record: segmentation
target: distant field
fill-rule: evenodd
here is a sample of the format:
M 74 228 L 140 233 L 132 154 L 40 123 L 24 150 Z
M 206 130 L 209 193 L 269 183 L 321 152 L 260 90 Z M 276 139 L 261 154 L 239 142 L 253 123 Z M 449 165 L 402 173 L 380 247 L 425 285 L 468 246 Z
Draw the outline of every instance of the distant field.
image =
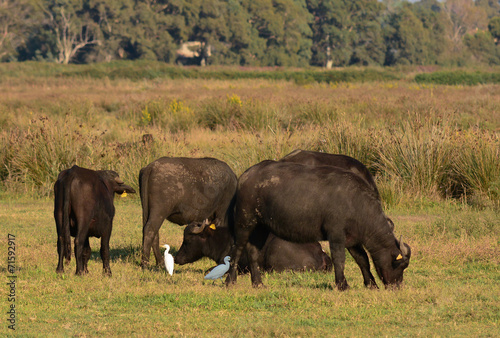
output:
M 16 332 L 25 335 L 89 336 L 116 335 L 314 336 L 324 335 L 371 336 L 499 336 L 500 311 L 500 84 L 466 85 L 439 85 L 413 81 L 415 70 L 401 72 L 381 70 L 379 80 L 316 81 L 311 77 L 288 78 L 282 74 L 272 78 L 251 79 L 153 76 L 149 77 L 112 76 L 108 74 L 141 74 L 145 66 L 99 65 L 93 70 L 102 75 L 84 74 L 90 68 L 29 63 L 0 65 L 0 227 L 3 238 L 0 249 L 7 261 L 9 249 L 8 234 L 16 235 Z M 113 277 L 103 277 L 98 240 L 91 240 L 93 252 L 87 277 L 76 277 L 74 256 L 64 275 L 56 275 L 56 234 L 53 216 L 52 187 L 58 172 L 74 164 L 95 169 L 115 169 L 127 183 L 136 188 L 139 169 L 160 156 L 212 156 L 227 162 L 237 175 L 263 159 L 277 159 L 297 148 L 347 154 L 364 162 L 375 176 L 387 215 L 395 221 L 395 231 L 412 247 L 412 257 L 401 291 L 365 290 L 359 269 L 349 256 L 345 274 L 352 289 L 346 292 L 335 291 L 333 274 L 313 273 L 266 274 L 263 279 L 266 288 L 252 289 L 249 276 L 241 276 L 235 286 L 227 289 L 219 283 L 203 282 L 203 274 L 213 263 L 207 260 L 179 267 L 171 278 L 162 269 L 141 270 L 139 266 L 142 236 L 140 203 L 136 195 L 116 199 L 117 211 L 111 243 Z M 181 245 L 183 227 L 165 223 L 160 231 L 161 242 L 170 244 L 174 255 Z M 5 297 L 1 307 L 4 318 L 2 332 L 9 333 L 7 320 L 10 302 Z M 154 142 L 143 142 L 143 134 L 152 134 Z M 2 265 L 5 281 L 12 274 Z M 9 286 L 4 283 L 4 295 L 9 294 Z

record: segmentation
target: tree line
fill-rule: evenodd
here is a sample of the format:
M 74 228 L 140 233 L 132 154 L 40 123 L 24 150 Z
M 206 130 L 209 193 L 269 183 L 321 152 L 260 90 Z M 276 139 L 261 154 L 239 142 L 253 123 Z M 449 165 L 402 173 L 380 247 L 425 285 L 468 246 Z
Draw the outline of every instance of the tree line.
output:
M 354 65 L 439 65 L 500 64 L 500 0 L 424 0 L 413 2 L 395 0 L 126 0 L 0 0 L 0 62 L 39 60 L 61 63 L 90 63 L 123 59 L 128 60 L 146 59 L 174 63 L 207 63 L 216 65 L 308 67 L 339 67 Z

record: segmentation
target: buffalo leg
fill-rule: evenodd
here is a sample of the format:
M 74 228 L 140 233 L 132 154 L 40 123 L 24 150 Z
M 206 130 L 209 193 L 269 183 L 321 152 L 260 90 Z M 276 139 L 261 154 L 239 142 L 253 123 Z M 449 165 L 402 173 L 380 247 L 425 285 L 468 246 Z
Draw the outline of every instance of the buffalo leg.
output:
M 59 255 L 58 263 L 56 271 L 57 273 L 61 273 L 64 272 L 64 262 L 63 264 L 64 258 L 64 239 L 62 235 L 59 235 L 58 238 L 57 243 L 58 257 Z
M 88 262 L 90 258 L 91 254 L 91 249 L 89 241 L 89 238 L 87 237 L 84 244 L 83 253 L 83 265 L 84 273 L 88 273 Z
M 144 269 L 149 262 L 151 248 L 154 243 L 155 237 L 159 232 L 159 230 L 163 222 L 164 218 L 160 215 L 156 215 L 152 214 L 154 215 L 150 215 L 143 229 L 143 248 L 141 265 Z M 158 252 L 160 251 L 158 243 Z
M 335 283 L 339 291 L 347 290 L 349 287 L 346 280 L 344 273 L 345 261 L 345 244 L 341 242 L 337 241 L 329 240 L 330 246 L 331 256 L 333 264 L 335 277 Z
M 152 247 L 156 262 L 157 266 L 164 266 L 164 259 L 163 259 L 160 251 L 159 240 L 159 231 L 157 231 L 155 235 Z
M 352 247 L 348 248 L 348 250 L 360 268 L 363 276 L 364 281 L 364 285 L 369 288 L 378 288 L 373 275 L 370 270 L 370 265 L 368 256 L 365 250 L 361 245 L 357 245 Z
M 242 247 L 238 246 L 240 245 L 235 245 L 231 251 L 230 255 L 231 259 L 230 264 L 230 268 L 225 282 L 227 287 L 231 284 L 235 284 L 237 279 L 237 270 L 238 262 L 241 256 L 242 251 Z
M 111 232 L 110 230 L 109 232 L 103 235 L 101 239 L 101 244 L 100 253 L 103 263 L 103 273 L 106 275 L 111 276 L 110 261 L 110 255 L 109 244 Z M 111 229 L 111 226 L 108 228 Z
M 232 284 L 236 283 L 237 277 L 237 269 L 239 260 L 241 256 L 243 250 L 247 244 L 249 240 L 251 233 L 255 227 L 255 225 L 251 225 L 243 227 L 236 225 L 235 228 L 236 232 L 235 233 L 235 245 L 231 251 L 231 262 L 229 271 L 228 276 L 226 279 L 226 285 Z M 248 256 L 251 273 L 252 282 L 255 286 L 254 281 L 260 280 L 260 273 L 258 269 L 252 269 L 252 265 L 258 263 L 252 261 L 252 255 L 249 254 Z M 254 272 L 258 274 L 258 276 L 254 276 Z M 244 223 L 248 224 L 247 222 Z M 262 282 L 259 283 L 262 284 Z
M 236 235 L 236 242 L 231 251 L 230 255 L 231 259 L 230 264 L 230 268 L 228 272 L 228 275 L 225 282 L 227 286 L 231 284 L 235 284 L 237 279 L 237 269 L 240 258 L 244 247 L 248 241 L 248 236 L 246 236 L 246 239 L 241 237 L 241 235 Z
M 246 246 L 247 253 L 249 260 L 252 285 L 252 286 L 257 287 L 261 286 L 264 284 L 262 282 L 260 270 L 258 265 L 259 251 L 255 246 L 250 244 L 250 241 Z
M 85 274 L 84 263 L 83 253 L 84 245 L 86 238 L 86 233 L 85 235 L 82 233 L 78 233 L 74 241 L 74 248 L 76 264 L 76 273 L 77 275 L 81 275 Z
M 65 242 L 63 226 L 63 190 L 59 181 L 57 181 L 54 187 L 54 195 L 55 199 L 54 208 L 54 216 L 56 225 L 57 233 L 57 244 L 58 260 L 58 264 L 56 270 L 57 273 L 61 273 L 64 272 L 64 258 L 65 250 L 64 248 L 66 243 Z

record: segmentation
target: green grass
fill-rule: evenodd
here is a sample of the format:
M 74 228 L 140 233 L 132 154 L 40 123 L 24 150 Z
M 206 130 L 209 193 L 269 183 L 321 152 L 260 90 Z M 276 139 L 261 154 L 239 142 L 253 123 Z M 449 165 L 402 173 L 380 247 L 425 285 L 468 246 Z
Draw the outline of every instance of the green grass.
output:
M 365 289 L 359 269 L 349 256 L 346 265 L 346 273 L 351 289 L 343 293 L 334 289 L 333 273 L 273 273 L 262 276 L 266 288 L 253 289 L 248 275 L 240 276 L 236 285 L 227 289 L 221 282 L 203 281 L 204 271 L 215 264 L 207 259 L 183 266 L 177 266 L 171 278 L 163 269 L 142 271 L 140 267 L 141 213 L 138 199 L 129 197 L 115 200 L 117 209 L 111 241 L 112 277 L 102 276 L 102 265 L 98 252 L 99 240 L 90 240 L 93 251 L 89 266 L 89 274 L 83 277 L 74 276 L 74 257 L 63 275 L 54 273 L 57 261 L 55 224 L 52 217 L 52 200 L 11 199 L 4 196 L 0 202 L 0 226 L 3 234 L 12 233 L 16 235 L 18 275 L 16 294 L 17 324 L 16 334 L 33 336 L 95 336 L 99 335 L 138 336 L 169 335 L 206 336 L 318 336 L 323 335 L 364 336 L 457 336 L 495 336 L 499 334 L 500 304 L 499 282 L 500 224 L 498 214 L 490 210 L 478 211 L 463 205 L 447 204 L 419 213 L 398 209 L 386 211 L 396 224 L 396 232 L 403 235 L 412 248 L 412 260 L 405 274 L 404 288 L 394 291 Z M 168 223 L 163 225 L 160 231 L 161 243 L 170 243 L 175 254 L 182 241 L 182 227 Z M 0 252 L 8 253 L 4 239 L 0 245 Z M 5 322 L 1 332 L 8 333 Z M 3 310 L 8 306 L 4 299 Z

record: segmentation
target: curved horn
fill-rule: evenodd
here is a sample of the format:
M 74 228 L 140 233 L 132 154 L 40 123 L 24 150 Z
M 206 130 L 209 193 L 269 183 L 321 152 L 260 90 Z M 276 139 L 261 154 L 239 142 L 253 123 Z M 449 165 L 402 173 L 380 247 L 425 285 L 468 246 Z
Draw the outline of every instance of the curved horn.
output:
M 194 226 L 191 230 L 190 232 L 194 234 L 198 234 L 203 232 L 205 228 L 209 223 L 208 219 L 205 219 L 200 226 Z
M 390 227 L 392 232 L 394 232 L 394 224 L 392 220 L 390 218 L 386 217 L 388 223 Z
M 399 245 L 400 249 L 403 255 L 403 256 L 407 257 L 408 255 L 408 250 L 406 246 L 402 240 L 402 235 L 400 236 Z
M 115 182 L 119 184 L 124 184 L 124 181 L 118 176 L 114 178 Z

